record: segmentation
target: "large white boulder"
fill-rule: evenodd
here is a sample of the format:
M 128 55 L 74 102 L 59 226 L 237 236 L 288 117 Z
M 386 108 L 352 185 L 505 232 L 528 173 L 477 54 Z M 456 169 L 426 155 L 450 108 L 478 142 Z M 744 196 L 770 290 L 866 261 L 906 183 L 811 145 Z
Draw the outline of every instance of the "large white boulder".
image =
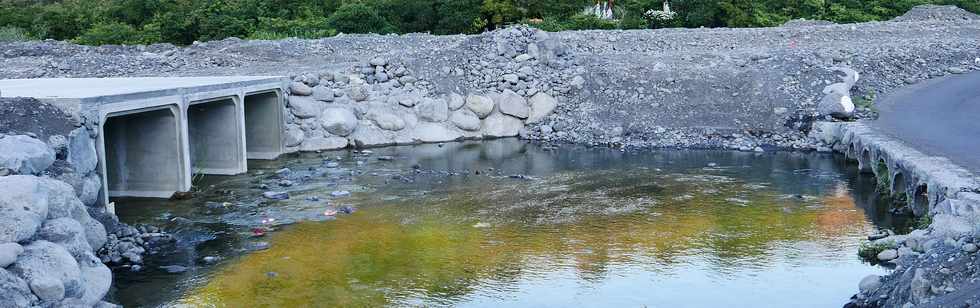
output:
M 416 106 L 418 116 L 420 120 L 431 122 L 445 122 L 448 118 L 448 110 L 447 101 L 441 99 L 424 98 L 420 104 Z
M 450 121 L 457 127 L 465 131 L 476 131 L 480 130 L 481 126 L 481 121 L 477 115 L 471 111 L 467 109 L 460 109 L 455 111 L 454 111 L 450 117 Z
M 348 136 L 358 127 L 358 121 L 355 114 L 350 109 L 337 107 L 332 107 L 324 110 L 321 115 L 319 120 L 322 127 L 328 132 L 337 136 Z
M 483 121 L 483 125 L 481 131 L 484 137 L 510 137 L 517 136 L 522 128 L 524 128 L 524 122 L 520 119 L 497 112 L 493 112 Z
M 485 96 L 479 95 L 471 94 L 466 97 L 466 102 L 465 104 L 468 109 L 473 112 L 481 119 L 483 119 L 490 115 L 494 108 L 494 101 L 490 98 Z
M 293 95 L 288 98 L 288 106 L 290 110 L 297 118 L 305 119 L 315 117 L 321 113 L 322 107 L 323 104 L 318 102 L 311 97 L 307 96 L 299 96 Z
M 549 94 L 543 92 L 539 92 L 530 98 L 529 102 L 530 106 L 530 113 L 525 123 L 531 124 L 539 122 L 546 118 L 547 116 L 551 115 L 557 106 L 557 100 Z
M 504 90 L 501 94 L 494 97 L 495 100 L 500 112 L 512 116 L 522 119 L 526 119 L 529 115 L 530 111 L 526 101 L 522 96 L 510 90 Z

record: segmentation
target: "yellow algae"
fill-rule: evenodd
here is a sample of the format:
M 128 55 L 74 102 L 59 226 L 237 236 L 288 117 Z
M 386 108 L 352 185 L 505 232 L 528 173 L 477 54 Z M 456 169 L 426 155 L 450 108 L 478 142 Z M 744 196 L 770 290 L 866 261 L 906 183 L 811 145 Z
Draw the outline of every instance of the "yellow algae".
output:
M 490 281 L 505 284 L 523 275 L 546 274 L 570 264 L 582 280 L 598 279 L 606 275 L 612 264 L 631 264 L 654 272 L 682 262 L 694 250 L 715 260 L 718 271 L 736 264 L 764 264 L 777 256 L 770 249 L 781 242 L 814 240 L 848 231 L 847 224 L 862 225 L 861 213 L 853 214 L 854 202 L 836 193 L 813 203 L 787 202 L 777 193 L 764 190 L 741 190 L 742 182 L 714 179 L 705 184 L 663 176 L 648 176 L 651 182 L 629 187 L 621 178 L 563 174 L 532 184 L 499 185 L 489 192 L 480 187 L 454 187 L 440 196 L 388 202 L 373 200 L 368 196 L 354 196 L 360 210 L 352 215 L 339 217 L 336 221 L 299 223 L 270 236 L 271 249 L 244 256 L 215 273 L 206 284 L 190 292 L 176 304 L 194 306 L 239 307 L 319 307 L 326 306 L 369 307 L 425 303 L 443 305 L 454 303 Z M 651 205 L 636 208 L 637 197 Z M 574 219 L 561 219 L 565 213 L 574 213 Z M 686 194 L 692 197 L 680 199 L 671 197 Z M 602 211 L 614 207 L 620 211 Z

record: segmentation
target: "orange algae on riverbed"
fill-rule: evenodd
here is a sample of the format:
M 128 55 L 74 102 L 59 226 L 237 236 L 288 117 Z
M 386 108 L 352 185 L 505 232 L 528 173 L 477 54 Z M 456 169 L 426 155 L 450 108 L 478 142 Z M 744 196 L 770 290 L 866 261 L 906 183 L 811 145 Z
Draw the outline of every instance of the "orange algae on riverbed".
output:
M 722 276 L 736 268 L 764 268 L 776 260 L 805 259 L 795 250 L 776 249 L 788 242 L 809 242 L 833 251 L 854 249 L 834 240 L 843 235 L 863 234 L 870 227 L 851 199 L 840 192 L 805 200 L 789 197 L 766 188 L 750 188 L 740 181 L 717 181 L 683 175 L 661 175 L 634 170 L 635 174 L 615 176 L 568 174 L 554 176 L 535 184 L 517 183 L 485 191 L 479 187 L 459 187 L 410 200 L 383 202 L 364 196 L 354 196 L 361 210 L 333 221 L 294 224 L 271 236 L 272 248 L 241 257 L 216 273 L 206 284 L 184 296 L 178 303 L 196 306 L 258 307 L 267 306 L 318 306 L 453 305 L 486 288 L 504 294 L 517 291 L 517 281 L 526 276 L 547 276 L 567 268 L 583 283 L 598 283 L 622 266 L 669 276 L 673 268 L 688 265 L 690 255 L 700 255 L 711 261 L 711 270 Z M 566 211 L 575 219 L 560 219 Z

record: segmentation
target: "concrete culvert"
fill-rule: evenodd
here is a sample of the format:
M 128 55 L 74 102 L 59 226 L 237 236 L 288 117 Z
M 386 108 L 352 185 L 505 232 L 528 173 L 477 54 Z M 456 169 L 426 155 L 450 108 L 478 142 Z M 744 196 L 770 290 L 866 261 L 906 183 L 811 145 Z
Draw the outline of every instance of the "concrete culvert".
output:
M 182 189 L 183 181 L 181 143 L 179 137 L 180 129 L 176 105 L 159 109 L 141 110 L 107 116 L 103 127 L 104 157 L 108 196 L 115 197 L 127 196 L 132 197 L 152 197 L 165 198 Z
M 900 172 L 896 172 L 893 178 L 892 183 L 891 191 L 893 195 L 898 196 L 906 194 L 908 188 L 906 180 L 904 174 Z
M 928 186 L 925 184 L 921 184 L 916 187 L 912 200 L 913 214 L 917 216 L 921 216 L 928 213 L 930 203 L 929 198 Z
M 248 159 L 275 159 L 283 151 L 282 130 L 275 128 L 283 127 L 282 114 L 283 108 L 280 95 L 274 91 L 269 92 L 257 93 L 246 95 L 244 99 L 246 145 Z
M 189 148 L 191 160 L 192 173 L 207 174 L 232 175 L 244 172 L 246 168 L 243 123 L 240 123 L 237 105 L 234 98 L 221 98 L 221 99 L 198 102 L 192 102 L 187 111 L 189 142 Z

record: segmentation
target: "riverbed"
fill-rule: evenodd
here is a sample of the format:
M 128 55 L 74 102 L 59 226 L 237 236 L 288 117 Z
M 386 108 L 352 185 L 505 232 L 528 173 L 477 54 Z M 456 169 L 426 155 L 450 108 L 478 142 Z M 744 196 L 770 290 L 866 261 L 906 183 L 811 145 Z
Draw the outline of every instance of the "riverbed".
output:
M 175 234 L 180 240 L 160 255 L 150 256 L 141 271 L 116 270 L 111 299 L 126 306 L 378 306 L 541 307 L 580 306 L 750 307 L 767 306 L 826 307 L 843 305 L 857 289 L 857 282 L 866 275 L 887 273 L 887 269 L 862 262 L 856 254 L 860 241 L 877 228 L 904 229 L 906 222 L 889 214 L 874 189 L 874 178 L 861 176 L 839 156 L 818 153 L 661 150 L 627 151 L 579 146 L 548 146 L 512 139 L 489 141 L 434 144 L 290 155 L 275 161 L 251 161 L 249 174 L 228 177 L 208 176 L 195 178 L 196 191 L 192 199 L 176 201 L 139 199 L 116 200 L 116 210 L 123 222 L 153 224 Z M 262 196 L 267 192 L 288 192 L 289 200 L 275 200 Z

